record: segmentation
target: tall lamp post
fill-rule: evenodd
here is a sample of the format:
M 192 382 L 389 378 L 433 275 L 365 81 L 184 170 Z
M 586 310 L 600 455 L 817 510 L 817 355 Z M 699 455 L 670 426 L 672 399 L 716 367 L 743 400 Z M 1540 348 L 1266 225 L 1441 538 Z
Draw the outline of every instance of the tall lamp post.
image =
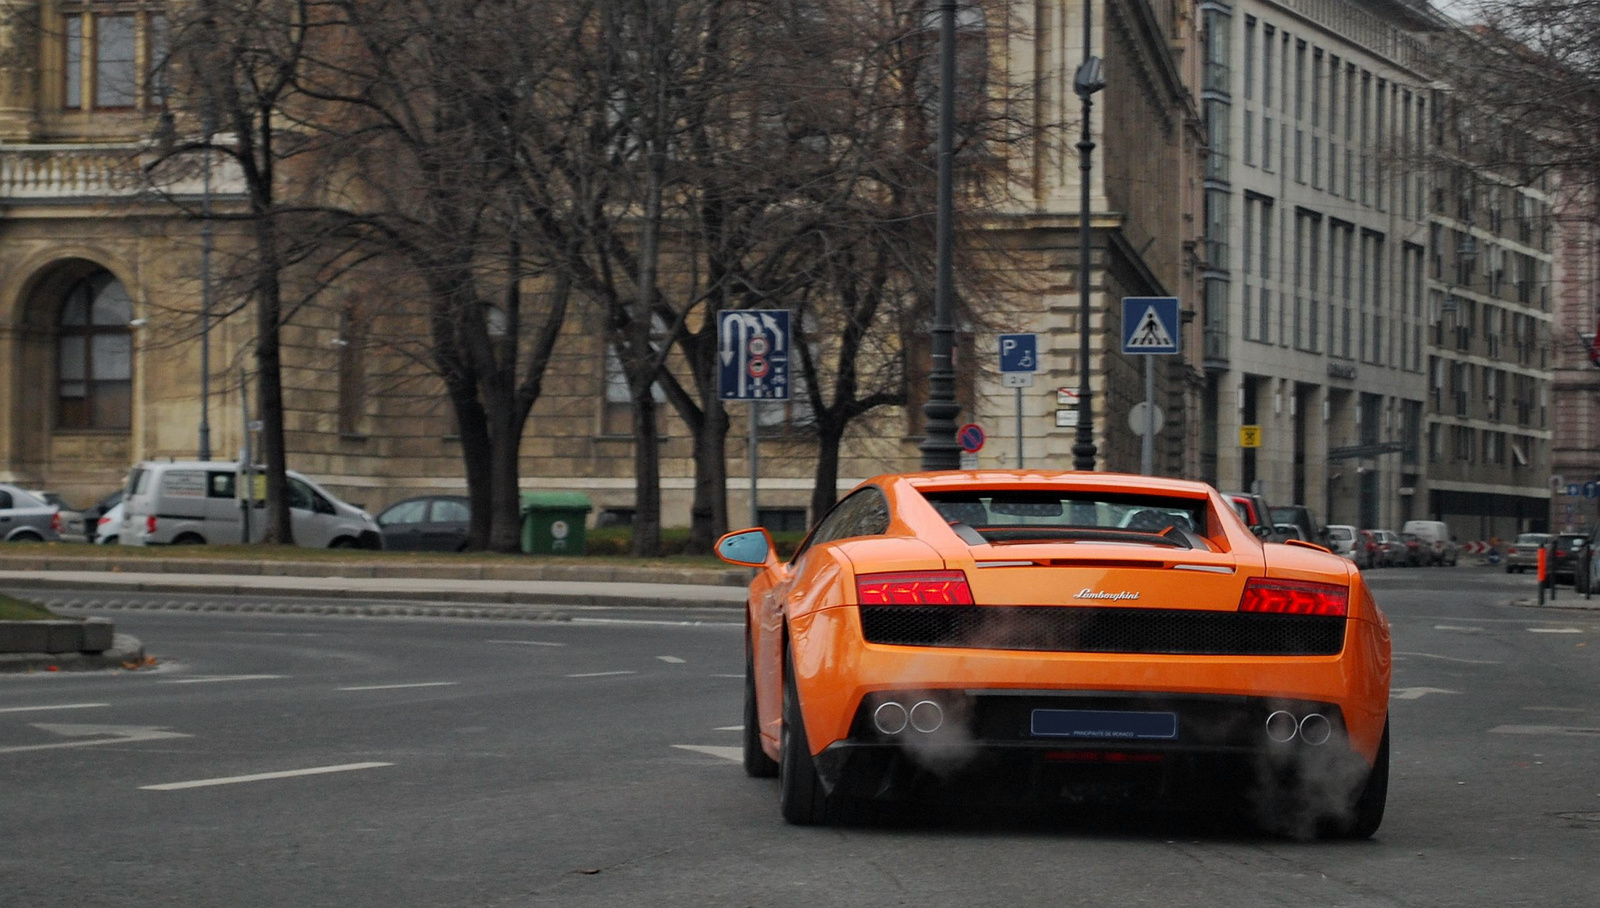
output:
M 1090 207 L 1092 155 L 1096 143 L 1092 139 L 1090 116 L 1093 95 L 1105 87 L 1102 61 L 1092 54 L 1092 0 L 1084 0 L 1083 59 L 1075 74 L 1074 89 L 1082 103 L 1082 118 L 1080 139 L 1076 146 L 1079 153 L 1080 191 L 1079 264 L 1077 280 L 1079 285 L 1079 414 L 1073 453 L 1075 470 L 1090 471 L 1095 470 L 1097 449 L 1094 439 L 1092 393 L 1090 385 L 1091 245 Z
M 955 45 L 957 0 L 941 0 L 940 7 L 938 158 L 936 225 L 936 276 L 934 321 L 930 333 L 931 360 L 929 378 L 929 397 L 924 406 L 925 437 L 920 446 L 923 470 L 946 470 L 959 468 L 959 447 L 955 438 L 958 407 L 955 400 L 953 290 L 953 184 Z
M 212 303 L 211 260 L 213 241 L 211 217 L 211 192 L 212 158 L 210 145 L 216 130 L 215 113 L 208 102 L 202 112 L 202 124 L 205 146 L 202 165 L 201 236 L 201 371 L 201 403 L 197 459 L 203 461 L 211 460 L 211 437 L 209 415 L 210 354 L 209 334 Z

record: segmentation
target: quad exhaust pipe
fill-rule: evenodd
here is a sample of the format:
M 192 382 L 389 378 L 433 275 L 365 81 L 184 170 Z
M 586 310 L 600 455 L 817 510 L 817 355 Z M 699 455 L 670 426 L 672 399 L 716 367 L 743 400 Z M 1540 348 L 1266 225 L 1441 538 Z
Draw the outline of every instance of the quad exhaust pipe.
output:
M 873 711 L 873 722 L 877 731 L 886 736 L 896 736 L 910 729 L 923 734 L 930 734 L 939 730 L 944 722 L 944 714 L 941 705 L 929 698 L 917 702 L 908 709 L 900 703 L 892 700 L 881 704 Z
M 1275 743 L 1285 744 L 1293 740 L 1298 735 L 1303 743 L 1313 746 L 1321 746 L 1331 739 L 1333 729 L 1331 721 L 1325 716 L 1319 713 L 1311 713 L 1298 718 L 1290 712 L 1283 710 L 1276 710 L 1268 716 L 1265 725 L 1265 731 L 1268 738 Z

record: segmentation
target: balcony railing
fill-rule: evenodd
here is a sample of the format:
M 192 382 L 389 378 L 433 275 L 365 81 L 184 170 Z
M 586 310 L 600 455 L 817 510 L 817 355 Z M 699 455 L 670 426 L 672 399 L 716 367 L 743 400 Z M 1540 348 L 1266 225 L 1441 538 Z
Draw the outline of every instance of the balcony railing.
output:
M 0 200 L 12 203 L 37 203 L 127 200 L 168 196 L 199 197 L 203 190 L 203 178 L 196 154 L 165 163 L 154 176 L 146 170 L 157 161 L 153 148 L 145 143 L 118 143 L 114 144 L 0 145 Z M 220 155 L 214 156 L 210 191 L 217 197 L 238 196 L 244 187 L 237 167 Z

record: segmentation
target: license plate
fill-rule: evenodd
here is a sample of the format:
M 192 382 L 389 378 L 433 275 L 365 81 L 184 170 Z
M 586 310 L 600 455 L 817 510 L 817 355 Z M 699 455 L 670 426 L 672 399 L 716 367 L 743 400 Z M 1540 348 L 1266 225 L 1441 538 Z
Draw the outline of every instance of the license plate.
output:
M 1133 740 L 1170 740 L 1178 737 L 1178 716 L 1171 712 L 1036 709 L 1031 714 L 1031 734 L 1037 737 L 1087 738 Z

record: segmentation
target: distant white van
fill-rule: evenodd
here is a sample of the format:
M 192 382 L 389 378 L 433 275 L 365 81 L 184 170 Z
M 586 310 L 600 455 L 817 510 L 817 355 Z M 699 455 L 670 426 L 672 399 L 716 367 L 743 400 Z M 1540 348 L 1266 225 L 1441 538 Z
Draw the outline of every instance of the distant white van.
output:
M 1456 565 L 1459 557 L 1458 547 L 1452 538 L 1447 525 L 1443 521 L 1423 520 L 1411 520 L 1405 522 L 1401 530 L 1402 534 L 1410 534 L 1417 537 L 1431 553 L 1430 563 L 1437 564 Z
M 124 502 L 124 515 L 117 541 L 125 545 L 237 544 L 244 542 L 243 480 L 238 463 L 210 461 L 145 461 L 130 471 Z M 314 548 L 382 548 L 382 538 L 378 525 L 368 513 L 342 501 L 299 472 L 289 470 L 288 477 L 292 531 L 297 545 Z M 259 541 L 265 534 L 266 516 L 258 497 L 250 513 L 250 541 Z

